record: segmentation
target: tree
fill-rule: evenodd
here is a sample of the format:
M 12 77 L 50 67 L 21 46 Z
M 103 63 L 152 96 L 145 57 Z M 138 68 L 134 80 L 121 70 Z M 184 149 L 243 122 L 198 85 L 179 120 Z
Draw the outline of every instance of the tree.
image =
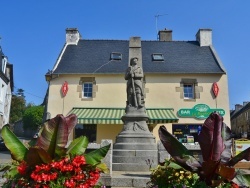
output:
M 26 108 L 25 103 L 26 103 L 25 98 L 21 95 L 22 96 L 18 95 L 12 95 L 11 107 L 10 112 L 10 123 L 12 124 L 19 120 L 21 120 L 23 116 L 24 112 Z
M 38 127 L 42 124 L 43 120 L 42 122 L 44 107 L 42 106 L 32 106 L 28 108 L 27 108 L 24 113 L 23 116 L 23 127 L 25 130 L 30 129 L 34 130 L 38 129 Z

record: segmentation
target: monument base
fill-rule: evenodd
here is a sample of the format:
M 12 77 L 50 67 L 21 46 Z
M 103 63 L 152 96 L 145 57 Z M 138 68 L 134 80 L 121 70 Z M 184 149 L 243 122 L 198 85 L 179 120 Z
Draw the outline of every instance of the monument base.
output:
M 155 139 L 155 138 L 149 130 L 146 121 L 148 120 L 148 116 L 146 115 L 144 107 L 139 109 L 135 107 L 127 107 L 126 113 L 122 118 L 124 125 L 123 129 L 116 139 L 116 142 L 113 147 L 113 166 L 112 164 L 113 171 L 149 171 L 150 168 L 158 165 L 157 145 Z

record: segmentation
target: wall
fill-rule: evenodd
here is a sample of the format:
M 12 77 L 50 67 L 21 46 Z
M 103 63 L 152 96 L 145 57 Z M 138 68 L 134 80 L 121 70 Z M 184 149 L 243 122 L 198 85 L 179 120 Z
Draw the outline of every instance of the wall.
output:
M 182 108 L 192 108 L 198 104 L 207 104 L 211 109 L 218 108 L 225 110 L 224 122 L 230 127 L 230 112 L 229 108 L 228 85 L 227 75 L 211 74 L 181 75 L 173 74 L 146 74 L 146 96 L 145 100 L 146 108 L 173 108 L 176 115 L 178 110 Z M 67 115 L 73 107 L 125 107 L 126 101 L 126 82 L 123 73 L 119 75 L 96 75 L 95 78 L 97 89 L 96 96 L 91 100 L 82 100 L 79 96 L 78 86 L 80 78 L 85 76 L 90 77 L 94 75 L 65 75 L 51 80 L 49 91 L 48 104 L 48 112 L 51 113 L 51 118 L 55 117 L 57 114 L 61 114 Z M 200 98 L 192 101 L 187 101 L 181 98 L 180 87 L 180 83 L 182 78 L 196 79 L 200 90 Z M 97 130 L 97 143 L 102 139 L 111 139 L 114 141 L 117 134 L 121 129 L 122 125 L 98 125 Z M 179 123 L 203 123 L 205 119 L 185 118 L 179 118 Z M 68 82 L 69 86 L 68 94 L 63 98 L 60 93 L 61 87 L 65 80 Z M 212 88 L 213 82 L 217 82 L 219 89 L 219 94 L 216 99 L 213 97 Z M 161 124 L 159 124 L 153 129 L 153 133 L 158 141 L 158 129 Z M 172 124 L 165 124 L 170 132 L 172 130 Z

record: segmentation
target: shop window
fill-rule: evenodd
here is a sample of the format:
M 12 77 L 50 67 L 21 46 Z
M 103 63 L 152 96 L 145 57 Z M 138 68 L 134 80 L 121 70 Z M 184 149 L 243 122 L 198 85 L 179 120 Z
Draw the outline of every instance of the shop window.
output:
M 96 137 L 97 125 L 95 124 L 77 124 L 75 128 L 75 138 L 77 138 L 81 136 L 86 136 L 88 139 L 90 143 L 95 143 L 96 141 Z
M 202 124 L 173 124 L 172 128 L 172 132 L 175 137 L 179 140 L 179 142 L 183 143 L 192 144 L 198 143 L 198 136 L 200 133 L 202 126 Z

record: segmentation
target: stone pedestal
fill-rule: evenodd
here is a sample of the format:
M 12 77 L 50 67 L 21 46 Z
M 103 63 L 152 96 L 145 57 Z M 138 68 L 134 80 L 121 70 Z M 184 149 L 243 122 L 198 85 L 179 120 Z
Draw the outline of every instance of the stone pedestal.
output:
M 157 145 L 155 139 L 155 138 L 149 130 L 146 121 L 148 120 L 148 116 L 146 115 L 144 106 L 140 108 L 134 107 L 126 107 L 126 114 L 122 118 L 124 125 L 123 129 L 116 139 L 116 142 L 113 147 L 113 171 L 149 171 L 150 168 L 158 165 Z

